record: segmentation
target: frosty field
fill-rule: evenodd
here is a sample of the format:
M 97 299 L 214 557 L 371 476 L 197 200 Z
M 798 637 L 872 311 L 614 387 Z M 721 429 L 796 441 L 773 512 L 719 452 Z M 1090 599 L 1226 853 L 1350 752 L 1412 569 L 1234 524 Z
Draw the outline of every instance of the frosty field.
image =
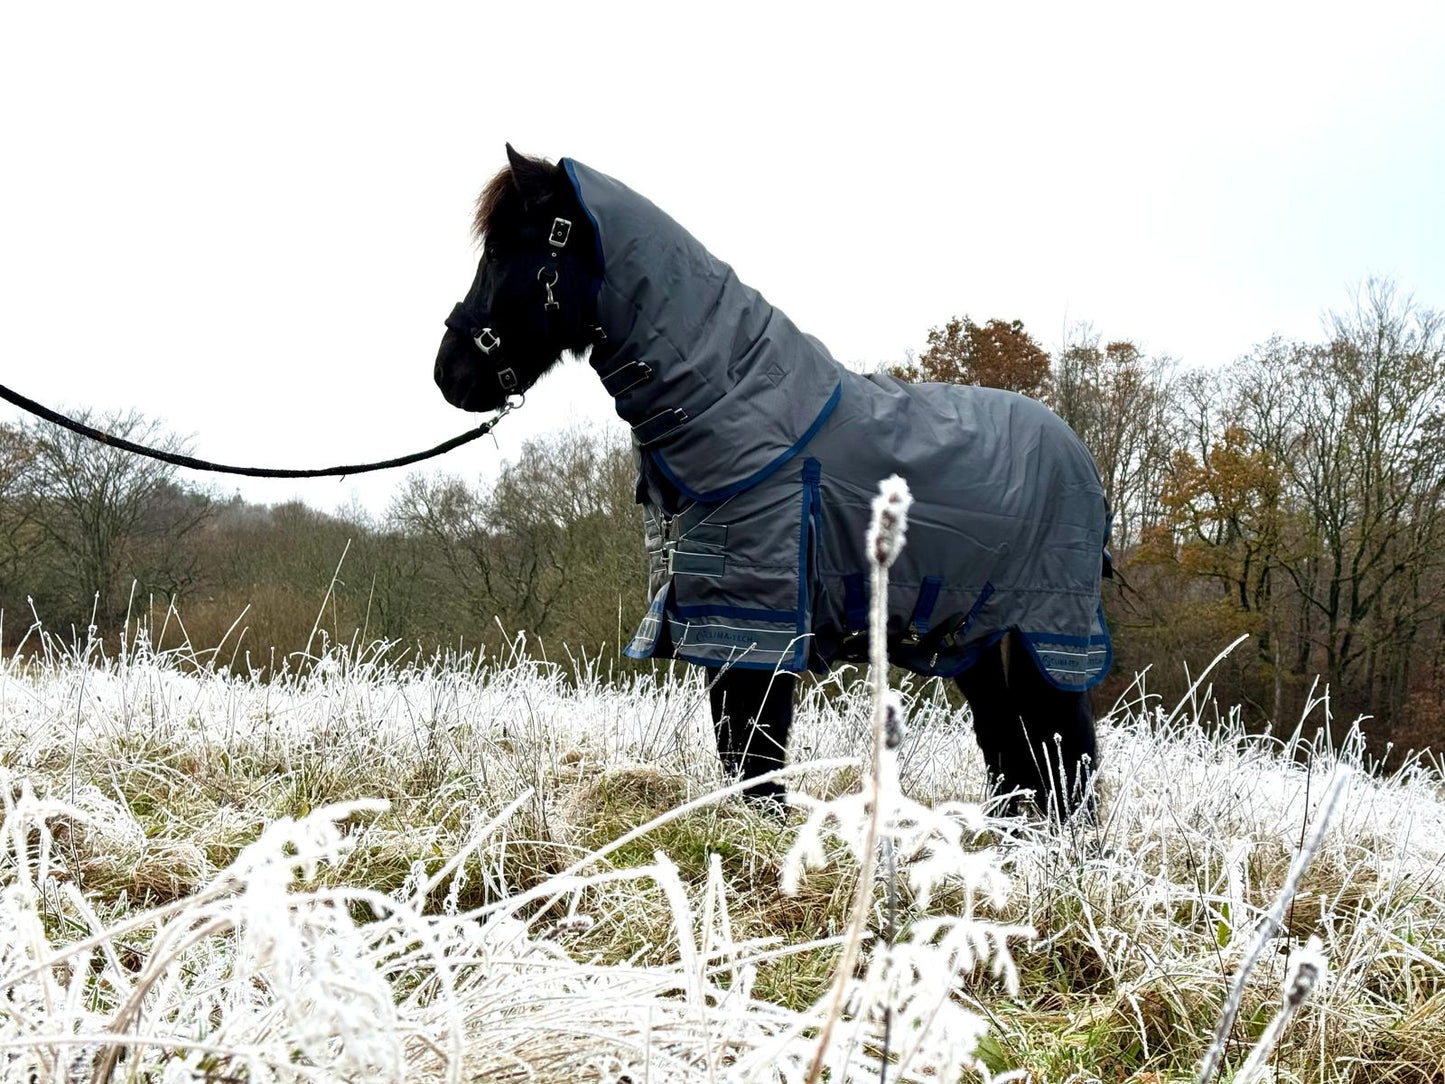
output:
M 861 856 L 859 767 L 868 758 L 870 702 L 854 671 L 811 687 L 798 715 L 789 785 L 803 804 L 781 824 L 721 790 L 701 675 L 688 668 L 620 679 L 585 661 L 454 657 L 396 665 L 375 651 L 329 647 L 297 673 L 262 683 L 188 650 L 153 653 L 142 636 L 117 658 L 31 638 L 42 652 L 0 661 L 0 1080 L 804 1081 L 813 1063 Z M 985 782 L 966 713 L 935 683 L 905 683 L 898 779 L 856 976 L 836 1012 L 821 1080 L 1193 1081 L 1235 977 L 1336 772 L 1349 779 L 1284 923 L 1249 978 L 1219 1079 L 1232 1080 L 1279 1008 L 1284 977 L 1308 936 L 1318 935 L 1328 970 L 1265 1058 L 1257 1080 L 1338 1082 L 1445 1081 L 1445 784 L 1437 764 L 1417 757 L 1372 773 L 1348 727 L 1320 703 L 1293 734 L 1249 738 L 1201 692 L 1186 705 L 1157 704 L 1142 678 L 1102 723 L 1101 814 L 1092 826 L 988 821 L 977 808 Z

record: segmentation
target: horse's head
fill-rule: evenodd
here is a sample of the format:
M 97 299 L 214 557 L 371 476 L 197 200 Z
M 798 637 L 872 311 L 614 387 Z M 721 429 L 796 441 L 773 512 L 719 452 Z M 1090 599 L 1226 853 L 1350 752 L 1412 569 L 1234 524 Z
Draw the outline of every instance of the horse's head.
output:
M 595 293 L 601 271 L 593 229 L 563 168 L 545 161 L 520 155 L 507 145 L 509 164 L 489 182 L 478 201 L 473 231 L 485 246 L 476 276 L 464 300 L 452 309 L 435 363 L 434 378 L 449 403 L 469 411 L 494 411 L 527 391 L 566 351 L 582 352 L 595 341 Z

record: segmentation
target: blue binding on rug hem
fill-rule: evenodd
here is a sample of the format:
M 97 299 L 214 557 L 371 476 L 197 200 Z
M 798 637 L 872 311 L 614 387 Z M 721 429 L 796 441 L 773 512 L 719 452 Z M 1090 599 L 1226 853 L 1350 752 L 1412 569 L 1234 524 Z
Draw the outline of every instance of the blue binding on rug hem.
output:
M 1105 679 L 1112 665 L 1113 651 L 1101 600 L 1097 612 L 1101 635 L 1085 638 L 1040 633 L 1040 638 L 1046 641 L 1095 649 L 1102 645 L 1105 660 L 1096 670 L 1092 667 L 1093 675 L 1083 683 L 1064 684 L 1058 681 L 1053 672 L 1046 666 L 1030 634 L 1020 631 L 1021 636 L 1040 671 L 1048 675 L 1057 686 L 1075 691 L 1085 691 L 1093 688 Z

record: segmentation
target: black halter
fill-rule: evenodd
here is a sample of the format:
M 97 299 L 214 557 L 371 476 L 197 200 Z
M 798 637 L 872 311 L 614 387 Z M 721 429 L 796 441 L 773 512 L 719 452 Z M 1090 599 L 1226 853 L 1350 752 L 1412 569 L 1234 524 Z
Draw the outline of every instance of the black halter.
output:
M 561 309 L 553 291 L 560 281 L 559 253 L 568 243 L 573 227 L 572 220 L 558 216 L 554 220 L 548 235 L 549 255 L 537 272 L 536 279 L 543 289 L 542 312 L 544 331 L 550 332 L 552 318 Z M 488 324 L 489 317 L 473 310 L 465 300 L 456 304 L 444 325 L 471 338 L 482 353 L 489 357 L 503 348 L 502 340 Z M 495 374 L 503 393 L 520 399 L 525 395 L 515 370 L 509 366 L 503 366 Z M 601 326 L 592 325 L 593 344 L 605 343 L 607 337 Z
M 538 270 L 536 277 L 544 292 L 543 311 L 544 327 L 548 330 L 554 312 L 560 308 L 553 291 L 560 280 L 558 258 L 560 250 L 566 246 L 572 230 L 572 221 L 561 216 L 554 218 L 547 240 L 551 250 L 549 257 Z M 502 348 L 502 340 L 487 323 L 488 316 L 474 312 L 464 301 L 456 304 L 445 322 L 445 326 L 471 338 L 483 354 L 489 357 Z M 508 395 L 524 395 L 515 370 L 508 365 L 497 370 L 496 376 L 502 391 Z M 601 329 L 594 329 L 599 335 Z

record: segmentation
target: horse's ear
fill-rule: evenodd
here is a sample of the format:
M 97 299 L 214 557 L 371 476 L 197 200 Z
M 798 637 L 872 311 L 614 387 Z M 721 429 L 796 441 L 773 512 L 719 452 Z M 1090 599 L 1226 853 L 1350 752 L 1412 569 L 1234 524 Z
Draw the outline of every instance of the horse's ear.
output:
M 525 206 L 533 206 L 553 191 L 558 168 L 542 159 L 532 158 L 518 153 L 508 142 L 506 148 L 513 183 L 522 196 Z

